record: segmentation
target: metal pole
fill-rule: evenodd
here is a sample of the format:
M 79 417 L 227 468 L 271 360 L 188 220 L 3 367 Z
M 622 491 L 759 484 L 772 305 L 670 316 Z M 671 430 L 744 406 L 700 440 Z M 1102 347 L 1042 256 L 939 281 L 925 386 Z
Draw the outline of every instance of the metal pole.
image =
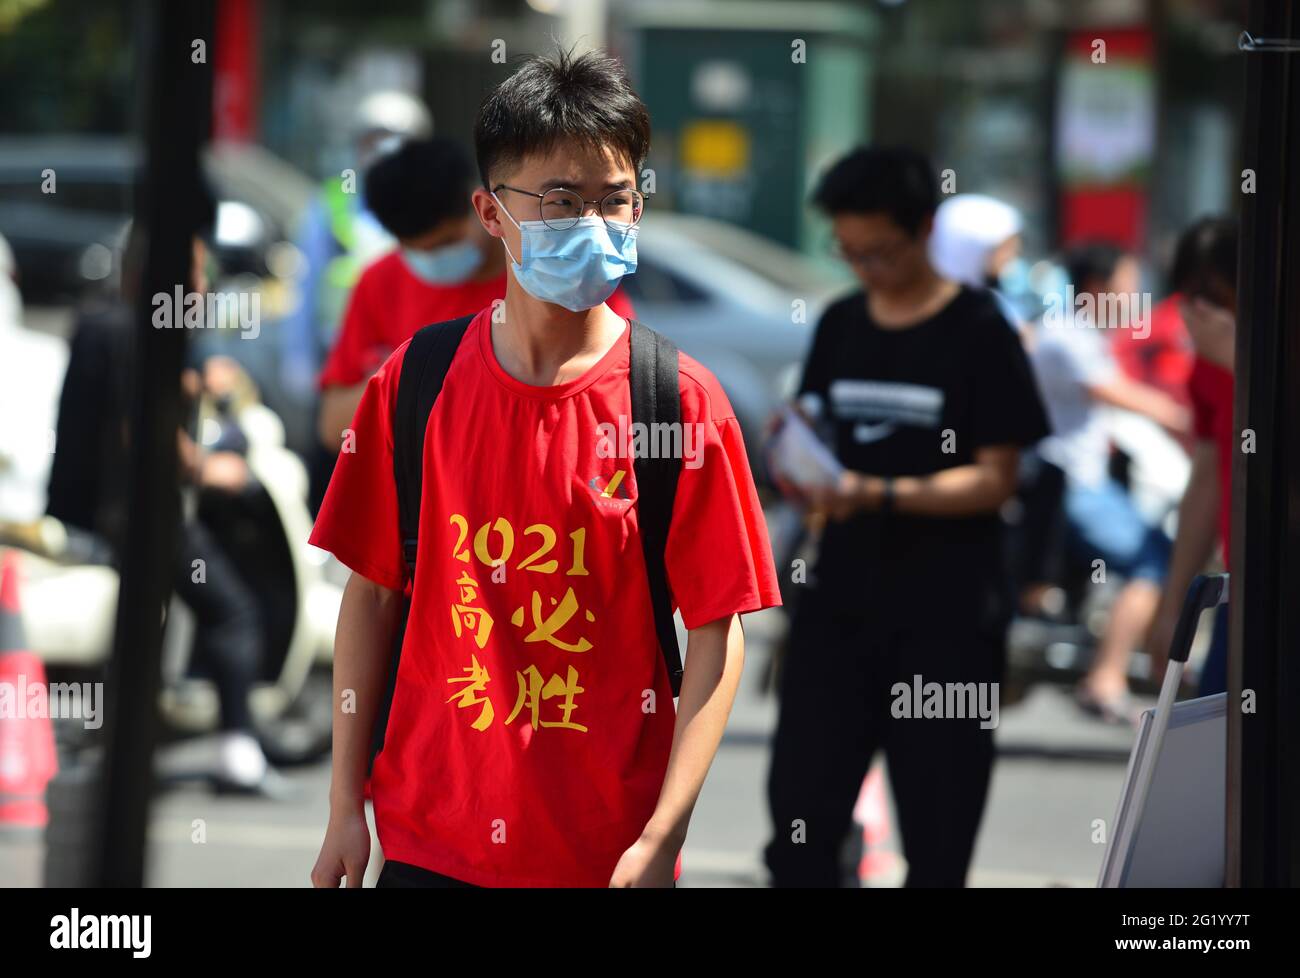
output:
M 1230 627 L 1228 741 L 1227 879 L 1230 886 L 1294 886 L 1300 883 L 1300 713 L 1300 565 L 1300 289 L 1295 270 L 1300 266 L 1300 214 L 1296 205 L 1295 169 L 1300 142 L 1300 76 L 1292 54 L 1283 45 L 1245 50 L 1246 94 L 1242 180 L 1253 179 L 1254 190 L 1243 193 L 1237 336 L 1235 427 L 1239 440 L 1233 461 L 1232 597 Z M 1300 21 L 1291 1 L 1251 0 L 1246 28 L 1255 38 L 1296 39 Z
M 151 1 L 136 7 L 145 159 L 137 186 L 135 228 L 145 235 L 143 272 L 137 302 L 130 419 L 127 518 L 113 652 L 106 683 L 105 758 L 87 877 L 94 886 L 142 886 L 154 748 L 157 734 L 162 614 L 169 596 L 178 515 L 177 432 L 181 422 L 180 376 L 185 354 L 185 329 L 154 329 L 152 296 L 173 296 L 178 285 L 189 291 L 192 236 L 196 230 L 200 184 L 198 151 L 207 134 L 210 113 L 211 3 Z

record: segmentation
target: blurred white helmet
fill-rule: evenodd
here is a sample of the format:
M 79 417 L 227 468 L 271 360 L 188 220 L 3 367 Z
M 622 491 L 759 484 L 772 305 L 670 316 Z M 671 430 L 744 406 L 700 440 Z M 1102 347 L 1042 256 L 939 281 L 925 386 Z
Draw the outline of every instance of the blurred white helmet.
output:
M 943 277 L 972 286 L 984 285 L 989 258 L 999 246 L 1022 231 L 1023 226 L 1020 214 L 1015 208 L 992 197 L 978 194 L 963 194 L 947 198 L 936 210 L 929 247 L 932 264 Z
M 362 99 L 358 105 L 353 120 L 353 133 L 356 138 L 369 133 L 388 133 L 409 138 L 427 138 L 432 135 L 433 123 L 431 115 L 421 100 L 407 93 L 395 90 L 386 90 L 373 93 Z

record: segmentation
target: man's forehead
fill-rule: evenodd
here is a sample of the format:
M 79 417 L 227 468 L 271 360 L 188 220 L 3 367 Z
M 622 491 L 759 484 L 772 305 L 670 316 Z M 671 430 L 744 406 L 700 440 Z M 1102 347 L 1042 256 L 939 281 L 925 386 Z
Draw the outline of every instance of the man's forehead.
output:
M 574 187 L 578 186 L 618 188 L 633 181 L 634 175 L 630 164 L 611 148 L 603 147 L 599 150 L 558 149 L 549 153 L 526 156 L 513 168 L 512 178 L 528 177 L 542 191 L 558 186 Z
M 895 222 L 888 214 L 881 212 L 847 212 L 834 215 L 832 222 L 836 234 L 842 237 L 893 237 L 906 235 L 906 231 Z

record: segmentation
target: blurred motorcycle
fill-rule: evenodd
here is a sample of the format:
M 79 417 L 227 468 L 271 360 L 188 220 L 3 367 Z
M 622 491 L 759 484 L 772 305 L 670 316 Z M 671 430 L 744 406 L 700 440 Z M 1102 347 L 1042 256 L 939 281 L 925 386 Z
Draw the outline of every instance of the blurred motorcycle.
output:
M 237 433 L 251 478 L 250 490 L 236 494 L 203 491 L 197 501 L 199 517 L 217 537 L 258 602 L 265 652 L 260 678 L 249 695 L 255 729 L 268 760 L 279 766 L 308 763 L 329 751 L 332 708 L 330 665 L 342 587 L 326 576 L 329 555 L 306 544 L 312 523 L 307 507 L 307 473 L 298 458 L 284 447 L 284 429 L 276 415 L 258 401 L 246 378 L 236 382 L 238 393 L 217 399 L 206 393 L 200 401 L 196 429 L 199 444 L 221 444 Z M 104 545 L 94 537 L 47 517 L 24 523 L 0 523 L 0 546 L 21 550 L 24 573 L 21 618 L 30 645 L 45 664 L 51 681 L 93 681 L 101 675 L 112 646 L 119 581 Z M 175 596 L 165 613 L 160 708 L 167 734 L 172 739 L 214 732 L 218 729 L 219 703 L 215 685 L 194 662 L 195 617 Z M 76 750 L 87 733 L 70 724 L 56 730 L 66 747 Z

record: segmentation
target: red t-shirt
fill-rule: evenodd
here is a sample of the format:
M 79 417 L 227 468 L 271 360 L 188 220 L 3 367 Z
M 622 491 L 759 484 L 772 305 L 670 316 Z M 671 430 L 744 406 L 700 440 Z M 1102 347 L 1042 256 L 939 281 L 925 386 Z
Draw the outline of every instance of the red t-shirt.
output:
M 672 743 L 675 713 L 668 675 L 657 643 L 638 528 L 637 485 L 630 457 L 629 330 L 594 367 L 573 381 L 550 387 L 525 385 L 502 370 L 492 349 L 490 315 L 483 311 L 469 325 L 429 419 L 423 460 L 424 497 L 408 627 L 384 749 L 375 762 L 371 786 L 377 830 L 385 856 L 480 885 L 607 885 L 620 855 L 636 841 L 656 807 Z M 684 456 L 666 552 L 669 586 L 687 629 L 780 603 L 768 536 L 734 411 L 711 373 L 683 354 L 680 368 Z M 368 382 L 353 422 L 355 452 L 341 453 L 310 540 L 362 575 L 394 591 L 405 586 L 392 458 L 391 427 L 405 343 Z
M 1134 329 L 1116 330 L 1112 340 L 1112 350 L 1121 368 L 1128 377 L 1159 389 L 1187 407 L 1189 401 L 1188 383 L 1193 364 L 1194 353 L 1180 310 L 1181 294 L 1175 293 L 1155 305 L 1150 315 L 1149 330 L 1141 335 Z
M 1196 439 L 1213 441 L 1217 448 L 1220 489 L 1219 520 L 1224 559 L 1226 563 L 1230 553 L 1231 507 L 1231 472 L 1235 438 L 1233 430 L 1234 379 L 1232 371 L 1197 356 L 1187 385 L 1192 403 Z
M 319 380 L 320 388 L 358 385 L 377 369 L 397 347 L 407 340 L 422 326 L 475 313 L 506 297 L 506 272 L 490 280 L 443 285 L 430 284 L 413 274 L 402 259 L 400 251 L 394 251 L 376 260 L 362 272 L 350 296 L 338 337 L 323 366 Z M 606 302 L 613 311 L 626 319 L 636 316 L 631 302 L 620 287 Z

